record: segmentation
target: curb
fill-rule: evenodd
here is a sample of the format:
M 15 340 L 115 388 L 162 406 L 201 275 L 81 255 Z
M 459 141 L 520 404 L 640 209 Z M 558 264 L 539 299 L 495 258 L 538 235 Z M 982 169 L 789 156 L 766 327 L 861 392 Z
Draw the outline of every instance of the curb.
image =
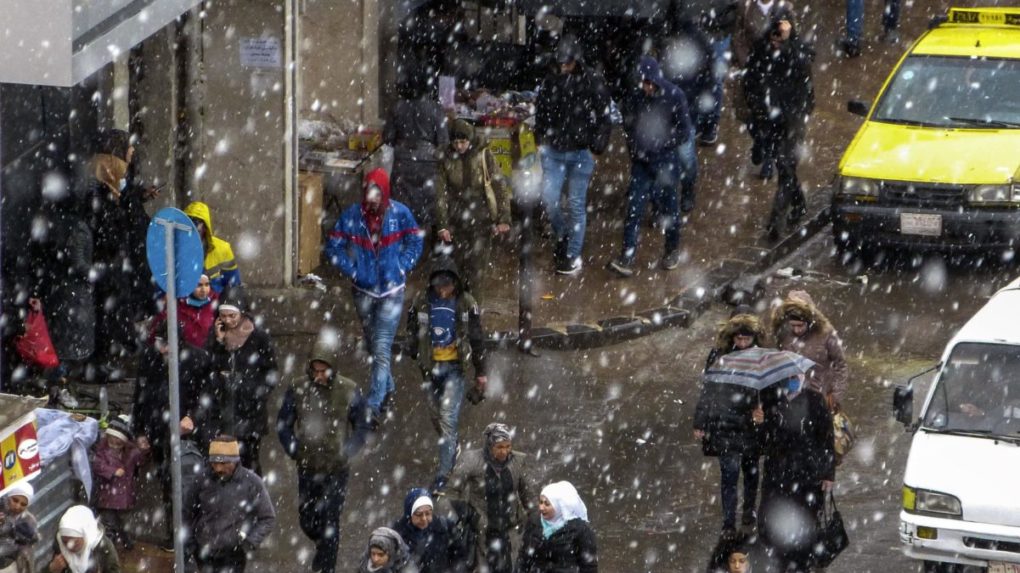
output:
M 559 329 L 547 327 L 534 327 L 532 331 L 532 345 L 536 348 L 560 350 L 588 349 L 621 343 L 674 327 L 687 328 L 717 300 L 732 304 L 756 300 L 764 291 L 761 278 L 756 275 L 797 250 L 830 224 L 830 208 L 826 205 L 791 234 L 769 249 L 742 248 L 748 260 L 727 259 L 708 274 L 707 286 L 682 293 L 670 301 L 668 305 L 639 312 L 629 316 L 610 317 L 597 321 L 595 325 L 571 324 Z M 508 347 L 517 342 L 517 334 L 504 332 L 493 342 L 496 347 Z

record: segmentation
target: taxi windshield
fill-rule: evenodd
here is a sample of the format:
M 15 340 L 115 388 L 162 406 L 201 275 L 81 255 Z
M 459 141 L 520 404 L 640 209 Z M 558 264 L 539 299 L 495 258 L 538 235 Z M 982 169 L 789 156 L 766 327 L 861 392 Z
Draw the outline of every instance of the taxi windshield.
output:
M 1020 436 L 1020 353 L 1016 346 L 1003 344 L 971 343 L 959 343 L 954 349 L 946 365 L 939 376 L 934 394 L 924 417 L 924 427 L 937 431 L 975 433 L 1014 437 Z
M 938 56 L 911 56 L 906 58 L 880 99 L 872 119 L 876 121 L 935 127 L 1005 129 L 1020 129 L 1020 64 L 1020 60 Z

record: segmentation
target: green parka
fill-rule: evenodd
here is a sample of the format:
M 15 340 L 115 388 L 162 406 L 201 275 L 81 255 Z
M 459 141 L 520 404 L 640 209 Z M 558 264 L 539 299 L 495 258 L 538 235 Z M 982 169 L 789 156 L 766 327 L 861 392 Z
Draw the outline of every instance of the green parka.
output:
M 481 227 L 511 223 L 511 211 L 512 191 L 488 147 L 482 145 L 472 126 L 464 120 L 456 120 L 452 128 L 451 139 L 468 139 L 472 145 L 464 155 L 451 151 L 442 162 L 436 182 L 436 220 L 438 229 L 449 229 L 454 219 L 463 215 L 463 210 L 471 205 L 488 206 L 478 211 L 487 214 L 487 220 L 472 222 Z M 487 197 L 484 181 L 485 170 L 489 175 L 494 196 Z

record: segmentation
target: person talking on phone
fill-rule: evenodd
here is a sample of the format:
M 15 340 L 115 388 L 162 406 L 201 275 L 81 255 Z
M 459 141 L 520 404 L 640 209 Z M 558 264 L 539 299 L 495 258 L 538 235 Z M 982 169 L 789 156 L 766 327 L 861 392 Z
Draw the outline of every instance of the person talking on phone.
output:
M 262 476 L 259 449 L 262 438 L 268 430 L 266 406 L 271 392 L 278 382 L 278 372 L 275 348 L 267 332 L 259 327 L 248 313 L 244 298 L 238 287 L 225 292 L 218 307 L 216 319 L 206 347 L 210 355 L 215 400 L 220 406 L 219 430 L 237 437 L 240 447 L 241 464 Z

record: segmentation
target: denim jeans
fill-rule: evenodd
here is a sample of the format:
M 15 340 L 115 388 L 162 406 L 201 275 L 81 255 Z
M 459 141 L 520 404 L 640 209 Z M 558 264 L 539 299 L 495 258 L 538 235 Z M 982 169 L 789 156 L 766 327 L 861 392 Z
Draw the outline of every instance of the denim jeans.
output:
M 712 83 L 711 87 L 712 107 L 702 112 L 700 102 L 689 102 L 689 105 L 695 105 L 699 108 L 697 130 L 706 139 L 711 139 L 717 136 L 724 98 L 724 84 L 731 57 L 731 35 L 712 41 L 713 58 L 712 65 Z
M 681 225 L 678 196 L 678 191 L 683 175 L 679 150 L 675 150 L 662 160 L 651 162 L 632 160 L 630 175 L 630 182 L 628 190 L 628 203 L 624 229 L 622 259 L 627 264 L 631 264 L 635 258 L 641 223 L 648 201 L 652 201 L 665 233 L 665 253 L 668 254 L 679 248 Z
M 586 226 L 586 196 L 590 180 L 594 170 L 594 158 L 589 150 L 560 151 L 544 145 L 541 150 L 541 160 L 543 172 L 543 204 L 557 240 L 568 239 L 567 256 L 571 260 L 581 257 Z M 560 204 L 564 183 L 567 187 L 569 216 L 569 227 L 566 222 Z
M 736 528 L 736 513 L 738 502 L 738 483 L 741 472 L 744 477 L 743 500 L 743 514 L 749 514 L 755 510 L 759 480 L 758 455 L 745 455 L 739 452 L 726 452 L 719 455 L 721 499 L 723 510 L 723 528 Z
M 865 0 L 846 0 L 846 43 L 855 46 L 859 46 L 861 39 L 863 27 Z M 882 22 L 884 31 L 888 32 L 897 29 L 900 15 L 900 0 L 885 0 Z
M 317 573 L 334 573 L 340 541 L 340 520 L 346 498 L 348 482 L 348 472 L 322 473 L 298 470 L 299 514 L 300 529 L 317 545 L 311 570 Z
M 395 391 L 391 370 L 391 360 L 393 340 L 402 315 L 405 290 L 401 290 L 383 298 L 376 298 L 356 290 L 353 295 L 356 310 L 361 321 L 365 340 L 371 357 L 371 383 L 366 402 L 376 413 L 380 413 L 382 403 L 387 393 Z
M 463 366 L 457 361 L 434 362 L 431 374 L 431 385 L 426 389 L 433 422 L 440 434 L 439 449 L 439 463 L 437 473 L 438 477 L 448 477 L 452 471 L 455 461 L 458 439 L 458 427 L 461 408 L 465 394 L 465 376 Z

